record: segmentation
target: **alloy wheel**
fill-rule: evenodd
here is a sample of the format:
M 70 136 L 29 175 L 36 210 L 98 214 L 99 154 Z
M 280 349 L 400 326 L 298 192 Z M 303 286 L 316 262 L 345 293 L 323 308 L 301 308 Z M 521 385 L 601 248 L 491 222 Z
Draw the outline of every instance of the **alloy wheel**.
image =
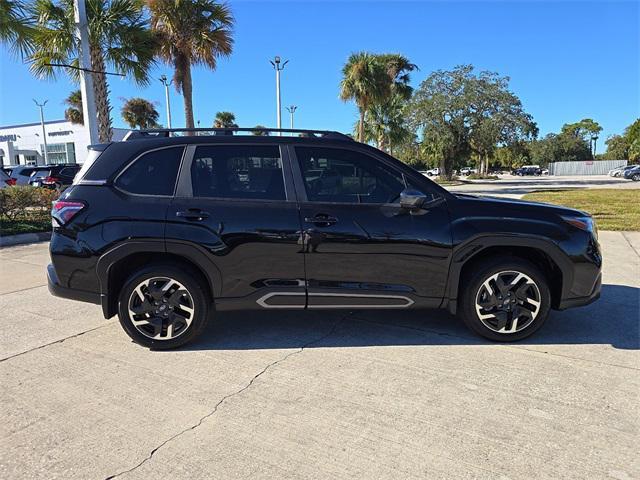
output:
M 128 309 L 129 317 L 134 327 L 143 335 L 154 340 L 171 340 L 181 335 L 187 331 L 194 317 L 195 311 L 193 297 L 183 285 L 174 279 L 166 277 L 153 277 L 138 284 L 131 294 L 128 303 Z
M 475 307 L 479 318 L 486 327 L 495 332 L 512 334 L 524 330 L 536 319 L 541 307 L 541 296 L 539 288 L 532 278 L 522 272 L 514 271 L 503 271 L 492 275 L 483 282 L 476 295 Z

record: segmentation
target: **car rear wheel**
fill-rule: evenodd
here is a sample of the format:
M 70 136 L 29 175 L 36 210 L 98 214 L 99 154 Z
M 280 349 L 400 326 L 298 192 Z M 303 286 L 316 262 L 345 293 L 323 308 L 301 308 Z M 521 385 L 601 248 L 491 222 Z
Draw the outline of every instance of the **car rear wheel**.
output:
M 640 181 L 640 174 L 635 174 L 632 176 L 632 180 L 635 181 Z
M 157 265 L 143 268 L 132 275 L 126 282 L 120 293 L 118 310 L 121 326 L 134 342 L 149 348 L 161 350 L 179 347 L 195 339 L 206 328 L 210 302 L 203 287 L 189 271 L 172 265 Z
M 464 281 L 464 286 L 461 297 L 460 314 L 468 328 L 486 338 L 497 341 L 516 341 L 528 337 L 540 328 L 548 316 L 551 298 L 546 277 L 533 264 L 520 259 L 514 258 L 509 260 L 491 259 L 478 266 Z

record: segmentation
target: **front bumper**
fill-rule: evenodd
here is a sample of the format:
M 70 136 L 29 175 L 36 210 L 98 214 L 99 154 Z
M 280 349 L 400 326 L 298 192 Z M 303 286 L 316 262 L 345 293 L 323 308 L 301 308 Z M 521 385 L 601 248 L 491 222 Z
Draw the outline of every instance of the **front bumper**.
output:
M 58 277 L 52 264 L 49 264 L 47 268 L 48 289 L 51 294 L 58 297 L 79 301 L 101 305 L 101 296 L 99 293 L 91 292 L 65 287 L 60 284 Z
M 566 298 L 560 300 L 557 310 L 565 310 L 565 309 L 583 306 L 590 304 L 600 298 L 602 283 L 602 275 L 603 274 L 599 273 L 593 288 L 592 292 L 587 296 L 582 297 Z

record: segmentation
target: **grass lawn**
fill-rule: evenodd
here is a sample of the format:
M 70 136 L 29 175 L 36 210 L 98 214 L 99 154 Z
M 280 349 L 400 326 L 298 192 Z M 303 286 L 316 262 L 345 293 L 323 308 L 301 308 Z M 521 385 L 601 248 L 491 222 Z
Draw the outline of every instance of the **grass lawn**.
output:
M 41 232 L 51 230 L 51 217 L 48 213 L 41 215 L 34 215 L 26 218 L 22 218 L 15 220 L 10 220 L 5 217 L 0 217 L 0 236 L 6 236 L 25 233 L 30 233 Z
M 578 189 L 574 190 L 540 191 L 525 195 L 523 199 L 527 200 L 557 204 L 585 211 L 593 215 L 600 230 L 627 230 L 636 231 L 640 230 L 640 189 Z

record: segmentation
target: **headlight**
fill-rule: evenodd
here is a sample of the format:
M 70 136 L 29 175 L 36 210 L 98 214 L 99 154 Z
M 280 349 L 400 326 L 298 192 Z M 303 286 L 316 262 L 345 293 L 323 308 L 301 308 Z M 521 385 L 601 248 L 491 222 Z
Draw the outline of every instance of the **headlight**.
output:
M 597 227 L 593 217 L 589 216 L 560 216 L 564 221 L 582 230 L 593 234 L 597 238 L 598 234 Z

